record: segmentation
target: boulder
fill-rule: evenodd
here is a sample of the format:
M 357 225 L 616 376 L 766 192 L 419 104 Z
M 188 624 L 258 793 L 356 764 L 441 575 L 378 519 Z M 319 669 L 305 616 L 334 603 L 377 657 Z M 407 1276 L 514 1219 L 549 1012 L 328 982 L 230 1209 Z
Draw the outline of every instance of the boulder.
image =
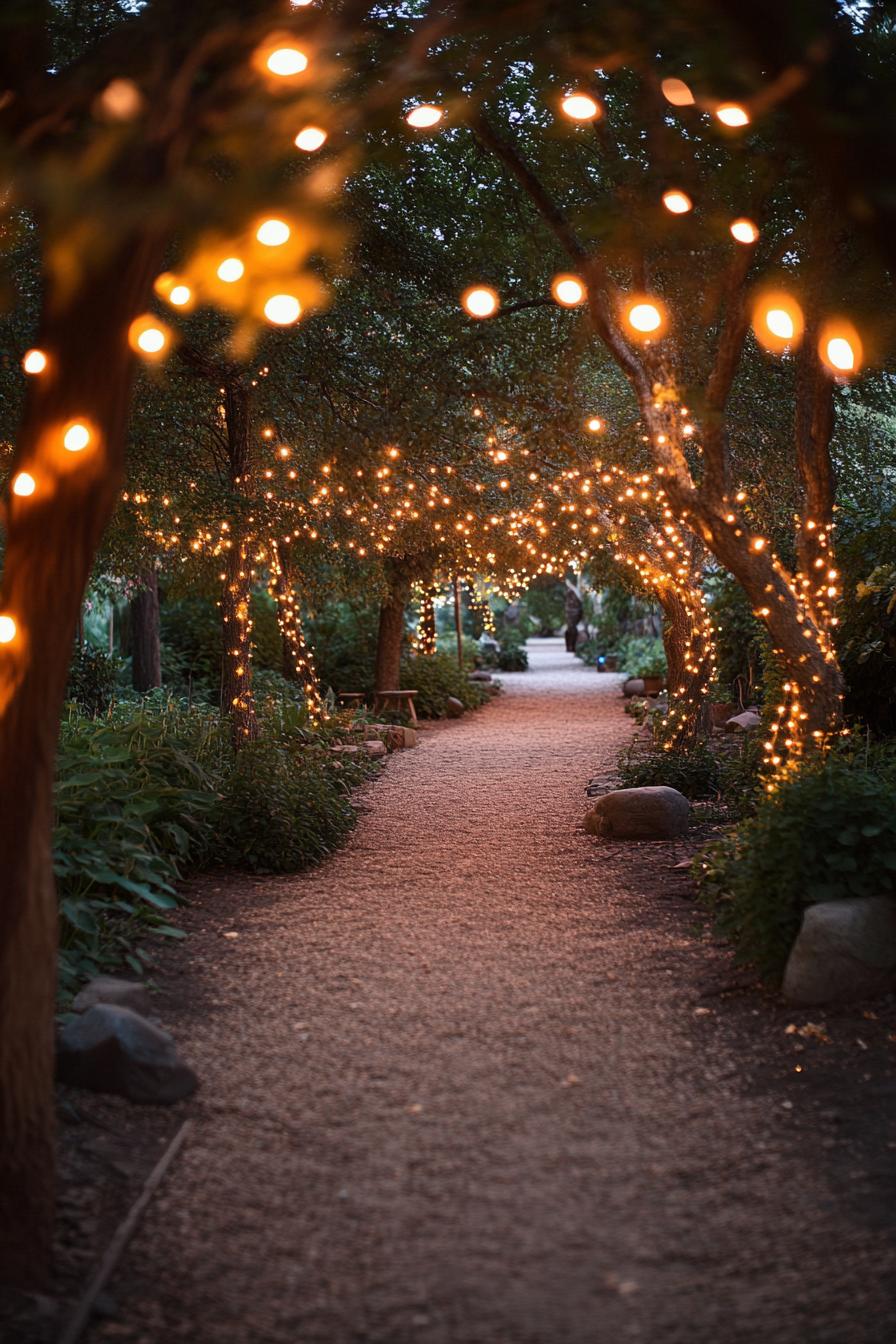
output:
M 761 719 L 759 714 L 752 710 L 746 710 L 727 719 L 725 726 L 728 732 L 749 732 L 761 727 Z
M 622 688 L 623 695 L 627 698 L 644 695 L 645 691 L 644 679 L 640 678 L 630 677 L 624 681 Z
M 104 975 L 100 975 L 90 980 L 74 999 L 72 1007 L 76 1013 L 83 1013 L 98 1004 L 108 1004 L 128 1008 L 141 1015 L 148 1016 L 152 1011 L 150 996 L 143 983 Z
M 885 896 L 826 901 L 810 905 L 804 913 L 801 928 L 790 954 L 785 971 L 783 986 L 784 998 L 793 1003 L 808 1005 L 855 1000 L 896 989 L 896 899 Z
M 464 705 L 458 698 L 449 696 L 446 701 L 446 709 L 447 717 L 452 718 L 460 718 L 464 713 Z
M 664 786 L 649 786 L 638 788 L 622 789 L 603 795 L 586 815 L 583 823 L 587 833 L 607 838 L 634 840 L 666 840 L 678 838 L 686 834 L 690 815 L 690 805 L 687 799 L 675 789 Z
M 414 730 L 399 724 L 372 725 L 367 731 L 375 731 L 378 737 L 390 751 L 399 750 L 417 745 L 417 734 Z
M 490 683 L 493 679 L 491 673 L 483 669 L 477 669 L 470 673 L 468 678 L 470 681 L 477 682 Z
M 375 757 L 385 756 L 387 752 L 387 746 L 385 742 L 379 738 L 365 740 L 362 744 L 362 749 L 368 756 Z
M 179 1057 L 172 1036 L 128 1008 L 99 1003 L 67 1023 L 60 1033 L 57 1050 L 57 1075 L 61 1082 L 94 1091 L 122 1095 L 135 1102 L 154 1104 L 171 1104 L 191 1095 L 199 1084 L 196 1075 Z

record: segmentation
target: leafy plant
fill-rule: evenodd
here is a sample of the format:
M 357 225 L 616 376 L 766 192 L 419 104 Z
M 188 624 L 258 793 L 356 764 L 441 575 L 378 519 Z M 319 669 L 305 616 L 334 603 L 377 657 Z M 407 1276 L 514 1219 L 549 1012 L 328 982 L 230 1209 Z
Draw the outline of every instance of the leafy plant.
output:
M 754 815 L 698 855 L 694 868 L 702 900 L 715 910 L 719 930 L 734 942 L 739 959 L 756 965 L 767 978 L 779 979 L 806 906 L 821 901 L 871 895 L 896 894 L 896 754 L 892 747 L 860 752 L 853 749 L 811 762 L 760 802 Z
M 720 768 L 717 758 L 705 743 L 699 743 L 686 751 L 655 748 L 645 751 L 634 746 L 627 749 L 620 755 L 618 767 L 623 787 L 638 787 L 662 785 L 674 788 L 690 799 L 702 799 L 710 797 L 718 792 L 720 781 Z
M 621 666 L 630 676 L 645 677 L 662 677 L 666 675 L 667 667 L 662 641 L 659 637 L 649 636 L 637 636 L 624 639 L 620 648 Z
M 416 712 L 423 718 L 441 718 L 447 716 L 447 701 L 450 696 L 460 700 L 466 709 L 479 708 L 488 698 L 488 693 L 478 684 L 469 680 L 466 670 L 461 669 L 454 658 L 444 652 L 407 659 L 402 666 L 401 683 L 403 688 L 418 690 L 418 695 L 415 701 Z
M 118 659 L 86 642 L 77 645 L 70 668 L 66 696 L 68 700 L 75 702 L 83 714 L 94 718 L 108 711 L 115 695 L 118 667 Z
M 528 670 L 529 664 L 528 655 L 526 649 L 520 645 L 508 644 L 499 651 L 497 658 L 497 666 L 499 670 L 506 672 L 516 672 Z

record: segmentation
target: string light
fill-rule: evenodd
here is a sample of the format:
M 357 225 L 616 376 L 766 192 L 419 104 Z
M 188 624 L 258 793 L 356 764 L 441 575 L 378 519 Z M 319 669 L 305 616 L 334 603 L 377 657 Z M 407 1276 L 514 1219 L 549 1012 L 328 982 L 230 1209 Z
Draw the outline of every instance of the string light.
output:
M 306 153 L 311 153 L 321 149 L 328 137 L 328 133 L 321 127 L 310 125 L 300 130 L 296 136 L 294 142 L 295 146 Z
M 278 294 L 269 298 L 264 305 L 264 315 L 272 324 L 282 326 L 291 325 L 298 321 L 302 311 L 300 302 L 295 296 L 287 294 Z
M 48 358 L 46 354 L 43 350 L 36 348 L 32 348 L 27 351 L 23 357 L 22 362 L 22 367 L 25 373 L 32 376 L 38 375 L 42 373 L 46 370 L 48 363 Z
M 551 292 L 556 302 L 563 306 L 572 307 L 580 304 L 586 299 L 586 289 L 582 281 L 577 276 L 569 274 L 559 274 L 552 279 Z
M 83 422 L 73 422 L 65 430 L 63 436 L 63 445 L 66 450 L 73 453 L 83 451 L 91 442 L 91 432 Z
M 245 272 L 245 267 L 243 262 L 237 257 L 228 257 L 221 262 L 217 268 L 216 274 L 220 280 L 228 284 L 237 282 L 242 278 Z
M 715 110 L 716 118 L 729 128 L 742 128 L 750 123 L 750 117 L 747 111 L 742 105 L 735 103 L 726 103 L 718 106 Z
M 281 219 L 271 218 L 262 222 L 256 230 L 256 239 L 263 245 L 269 247 L 281 246 L 287 242 L 291 235 L 291 230 L 288 224 Z
M 682 214 L 690 212 L 694 206 L 690 197 L 682 191 L 675 189 L 670 189 L 663 193 L 662 202 L 668 212 L 675 214 Z
M 687 84 L 679 78 L 669 77 L 662 80 L 661 89 L 663 95 L 670 104 L 679 107 L 693 105 L 695 101 L 694 96 Z
M 12 493 L 17 496 L 22 497 L 26 497 L 30 496 L 35 492 L 36 484 L 34 478 L 30 473 L 22 471 L 17 474 L 14 479 L 12 485 Z
M 15 639 L 17 632 L 17 626 L 14 618 L 7 614 L 0 614 L 0 644 L 9 644 Z
M 267 70 L 276 76 L 284 78 L 294 77 L 306 70 L 309 64 L 308 57 L 300 49 L 290 46 L 277 47 L 267 58 L 266 63 Z
M 134 320 L 130 325 L 128 333 L 129 344 L 137 353 L 150 358 L 162 356 L 169 343 L 169 334 L 152 314 L 144 314 Z
M 591 96 L 582 92 L 574 92 L 565 96 L 561 104 L 562 110 L 567 117 L 576 121 L 582 122 L 595 120 L 602 115 L 602 109 L 599 103 Z
M 747 245 L 755 243 L 759 236 L 759 231 L 754 222 L 744 216 L 731 221 L 730 232 L 736 241 Z
M 430 129 L 439 123 L 444 115 L 444 109 L 434 105 L 424 104 L 416 106 L 408 111 L 405 116 L 406 123 L 416 129 Z
M 475 286 L 466 290 L 461 298 L 462 305 L 469 315 L 477 319 L 483 319 L 493 316 L 498 310 L 500 306 L 500 300 L 498 294 L 493 288 L 486 286 Z
M 823 325 L 818 342 L 818 352 L 822 361 L 831 372 L 842 377 L 856 373 L 861 365 L 863 352 L 861 339 L 855 327 L 850 323 L 842 319 L 833 319 Z
M 636 299 L 629 302 L 625 309 L 625 320 L 636 334 L 648 336 L 658 334 L 664 326 L 664 315 L 658 304 L 654 300 Z
M 801 307 L 789 294 L 782 292 L 763 294 L 754 304 L 752 324 L 757 339 L 768 348 L 779 353 L 800 342 L 805 324 Z

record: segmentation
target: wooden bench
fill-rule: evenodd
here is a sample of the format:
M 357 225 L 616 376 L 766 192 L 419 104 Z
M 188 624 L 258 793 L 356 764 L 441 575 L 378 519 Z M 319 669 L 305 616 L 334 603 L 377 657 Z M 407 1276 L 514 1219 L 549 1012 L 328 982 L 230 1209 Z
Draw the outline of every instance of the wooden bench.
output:
M 392 709 L 399 713 L 406 712 L 412 722 L 416 725 L 418 721 L 413 700 L 419 692 L 415 690 L 397 690 L 395 691 L 382 691 L 374 694 L 372 710 L 374 714 Z
M 347 693 L 341 692 L 337 694 L 337 699 L 348 707 L 355 708 L 359 708 L 363 705 L 365 698 L 362 693 Z

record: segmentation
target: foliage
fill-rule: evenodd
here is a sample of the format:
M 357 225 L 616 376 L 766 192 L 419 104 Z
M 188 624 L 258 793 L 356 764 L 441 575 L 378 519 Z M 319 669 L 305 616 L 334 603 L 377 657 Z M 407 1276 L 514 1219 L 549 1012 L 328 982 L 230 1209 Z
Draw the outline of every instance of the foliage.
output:
M 372 691 L 377 641 L 378 609 L 375 604 L 357 600 L 353 602 L 336 600 L 316 610 L 305 622 L 305 631 L 308 642 L 314 650 L 320 685 L 337 691 L 355 691 L 367 694 Z
M 645 636 L 632 636 L 623 639 L 620 650 L 621 659 L 620 668 L 631 676 L 642 677 L 660 677 L 666 675 L 667 667 L 662 641 L 659 637 Z
M 222 629 L 220 608 L 214 600 L 199 593 L 190 593 L 161 604 L 160 625 L 163 654 L 163 673 L 166 684 L 182 688 L 190 685 L 215 695 L 220 682 L 222 650 Z M 263 593 L 253 593 L 251 603 L 253 662 L 260 668 L 279 669 L 282 661 L 282 646 L 273 602 Z
M 740 584 L 728 572 L 718 571 L 707 578 L 706 587 L 713 624 L 717 663 L 716 674 L 720 699 L 745 705 L 759 702 L 762 694 L 762 678 L 763 670 L 761 625 L 753 615 L 749 599 Z
M 527 651 L 522 645 L 506 641 L 497 655 L 497 666 L 499 670 L 506 672 L 518 672 L 528 670 L 529 664 Z
M 66 694 L 66 699 L 75 703 L 83 714 L 92 718 L 103 714 L 110 708 L 115 695 L 118 670 L 118 659 L 86 642 L 77 644 L 70 668 Z
M 545 574 L 534 581 L 523 600 L 522 605 L 531 623 L 536 637 L 551 637 L 565 623 L 565 594 L 563 586 L 554 578 Z
M 780 978 L 806 906 L 820 901 L 896 893 L 896 752 L 890 747 L 862 751 L 854 747 L 810 762 L 760 802 L 754 815 L 699 854 L 694 867 L 702 900 L 715 910 L 720 931 L 734 941 L 739 960 L 756 965 L 765 977 Z
M 418 690 L 418 695 L 415 701 L 416 712 L 423 718 L 444 718 L 447 714 L 447 701 L 450 696 L 461 701 L 466 709 L 476 709 L 488 700 L 488 693 L 478 684 L 469 680 L 467 672 L 458 666 L 456 658 L 447 653 L 440 652 L 433 655 L 419 656 L 405 661 L 402 666 L 401 681 L 402 688 Z
M 705 799 L 717 794 L 720 781 L 719 761 L 706 743 L 698 743 L 686 750 L 669 750 L 653 746 L 648 752 L 633 745 L 622 752 L 618 765 L 622 786 L 628 788 L 663 785 L 674 788 L 690 799 Z
M 847 514 L 838 548 L 846 600 L 842 603 L 838 645 L 847 686 L 847 710 L 853 716 L 868 724 L 875 732 L 896 732 L 896 568 L 892 558 L 896 550 L 896 507 L 882 512 Z

